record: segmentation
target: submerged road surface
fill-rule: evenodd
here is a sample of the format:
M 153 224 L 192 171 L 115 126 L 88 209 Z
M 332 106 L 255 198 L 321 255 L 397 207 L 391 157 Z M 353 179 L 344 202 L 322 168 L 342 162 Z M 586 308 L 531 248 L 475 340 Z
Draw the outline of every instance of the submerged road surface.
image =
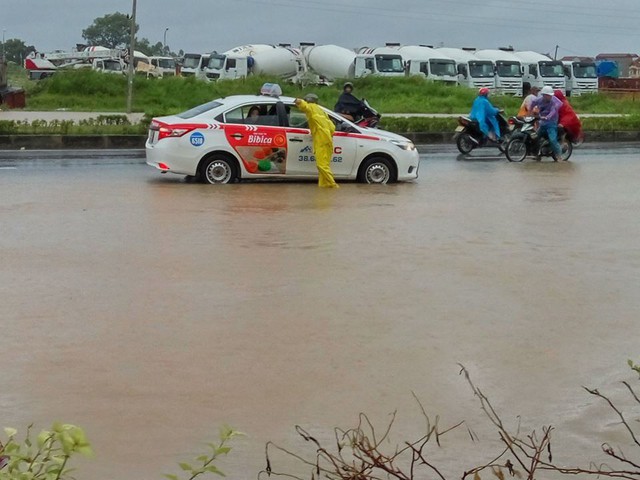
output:
M 523 431 L 554 424 L 554 458 L 569 465 L 596 459 L 602 441 L 625 447 L 629 441 L 604 403 L 582 391 L 581 386 L 597 387 L 627 407 L 621 380 L 635 381 L 625 361 L 639 358 L 640 200 L 640 151 L 637 147 L 591 148 L 583 147 L 570 163 L 532 162 L 510 164 L 488 152 L 465 158 L 446 148 L 425 153 L 417 182 L 379 187 L 345 183 L 339 191 L 321 191 L 312 183 L 248 183 L 218 187 L 191 183 L 138 164 L 134 154 L 108 162 L 42 158 L 18 161 L 5 151 L 0 160 L 0 298 L 3 302 L 0 341 L 0 426 L 47 428 L 55 420 L 83 425 L 97 453 L 95 459 L 77 462 L 77 477 L 94 480 L 157 479 L 207 449 L 202 443 L 215 439 L 218 427 L 226 423 L 248 434 L 219 466 L 230 478 L 251 479 L 264 467 L 264 444 L 270 439 L 292 450 L 312 452 L 293 432 L 297 423 L 322 440 L 331 439 L 333 426 L 354 427 L 359 412 L 367 412 L 382 432 L 392 410 L 399 409 L 392 442 L 417 438 L 425 428 L 413 391 L 433 420 L 438 414 L 443 428 L 464 419 L 481 441 L 471 442 L 465 426 L 446 436 L 432 458 L 451 479 L 499 452 L 495 434 L 456 366 L 462 362 L 508 424 L 515 428 L 520 414 Z M 296 468 L 280 456 L 272 462 L 274 470 Z

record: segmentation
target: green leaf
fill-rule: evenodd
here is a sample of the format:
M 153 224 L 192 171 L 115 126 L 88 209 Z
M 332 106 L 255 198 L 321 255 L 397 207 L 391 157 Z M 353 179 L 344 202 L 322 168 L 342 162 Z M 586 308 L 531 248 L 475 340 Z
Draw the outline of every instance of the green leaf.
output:
M 92 448 L 88 445 L 81 445 L 83 446 L 78 446 L 76 449 L 77 452 L 84 456 L 89 457 L 93 456 L 93 452 Z
M 65 431 L 60 434 L 60 440 L 62 444 L 63 453 L 68 456 L 69 455 L 73 452 L 75 444 L 72 437 L 71 437 L 69 433 Z
M 629 366 L 629 367 L 633 368 L 634 364 L 634 362 L 630 359 L 628 359 L 628 362 L 627 362 Z
M 196 460 L 199 462 L 204 462 L 202 463 L 209 461 L 210 457 L 207 455 L 199 455 Z
M 39 447 L 43 447 L 47 441 L 51 438 L 52 434 L 48 431 L 45 430 L 41 431 L 37 438 L 37 443 Z
M 15 436 L 18 432 L 15 428 L 5 427 L 4 430 L 5 435 L 10 439 Z
M 216 449 L 215 454 L 216 455 L 221 455 L 229 453 L 231 451 L 231 447 L 220 447 Z
M 164 474 L 163 476 L 168 479 L 171 480 L 178 480 L 178 476 L 173 474 Z
M 221 471 L 216 467 L 217 466 L 211 465 L 207 467 L 204 469 L 208 472 L 216 474 L 224 477 L 226 475 Z
M 179 463 L 179 465 L 183 471 L 192 471 L 193 469 L 193 468 L 190 464 L 183 462 Z

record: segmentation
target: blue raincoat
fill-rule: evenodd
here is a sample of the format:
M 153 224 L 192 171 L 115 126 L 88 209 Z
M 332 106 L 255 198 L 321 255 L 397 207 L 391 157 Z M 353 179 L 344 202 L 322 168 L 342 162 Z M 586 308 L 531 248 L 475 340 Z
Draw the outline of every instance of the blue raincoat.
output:
M 496 116 L 500 110 L 493 106 L 487 97 L 483 95 L 479 95 L 474 101 L 472 107 L 470 115 L 471 119 L 478 122 L 481 131 L 487 138 L 491 130 L 496 134 L 496 138 L 500 138 L 500 128 Z

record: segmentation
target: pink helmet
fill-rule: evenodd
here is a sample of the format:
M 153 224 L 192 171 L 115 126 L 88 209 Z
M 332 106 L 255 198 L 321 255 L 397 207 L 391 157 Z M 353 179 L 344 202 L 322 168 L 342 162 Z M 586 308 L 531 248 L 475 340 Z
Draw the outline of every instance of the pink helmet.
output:
M 480 87 L 478 94 L 482 96 L 486 96 L 490 93 L 490 89 L 486 87 L 482 87 L 481 89 Z

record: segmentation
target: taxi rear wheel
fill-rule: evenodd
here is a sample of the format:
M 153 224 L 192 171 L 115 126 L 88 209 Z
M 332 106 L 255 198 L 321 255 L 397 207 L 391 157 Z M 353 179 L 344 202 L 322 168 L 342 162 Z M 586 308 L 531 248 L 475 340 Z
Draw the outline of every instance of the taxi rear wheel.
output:
M 213 155 L 204 160 L 201 167 L 201 177 L 204 182 L 210 184 L 225 184 L 232 183 L 237 177 L 237 171 L 235 162 L 226 156 L 220 155 Z
M 395 181 L 395 171 L 390 161 L 383 157 L 374 157 L 365 161 L 361 167 L 359 174 L 359 180 L 364 183 L 371 184 L 386 184 Z

